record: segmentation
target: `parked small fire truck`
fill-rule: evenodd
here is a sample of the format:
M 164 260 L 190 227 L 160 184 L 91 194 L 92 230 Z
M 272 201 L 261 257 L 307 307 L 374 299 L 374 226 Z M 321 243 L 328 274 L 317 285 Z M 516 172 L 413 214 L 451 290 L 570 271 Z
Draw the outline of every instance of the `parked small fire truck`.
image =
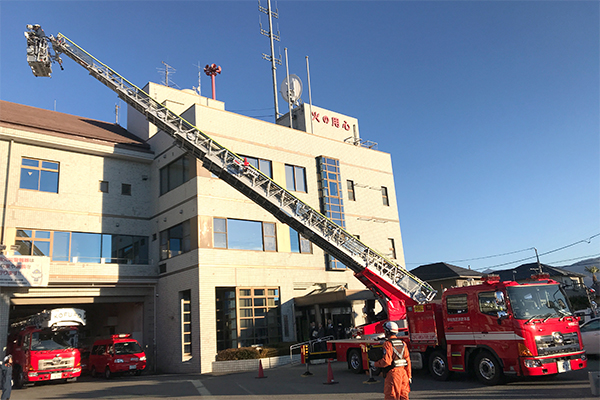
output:
M 572 312 L 567 297 L 557 281 L 551 280 L 547 274 L 533 275 L 530 281 L 522 284 L 512 281 L 501 282 L 498 276 L 486 276 L 481 284 L 447 289 L 442 296 L 442 301 L 407 305 L 406 321 L 396 321 L 403 325 L 404 337 L 410 344 L 412 367 L 418 369 L 427 366 L 433 377 L 439 380 L 447 380 L 452 372 L 464 372 L 473 371 L 481 382 L 491 385 L 498 384 L 504 375 L 527 376 L 551 375 L 581 369 L 587 367 L 587 359 L 582 344 L 577 317 Z M 368 369 L 368 349 L 381 343 L 381 339 L 371 338 L 382 327 L 381 322 L 358 328 L 358 338 L 328 341 L 328 348 L 335 351 L 336 358 L 340 361 L 348 361 L 348 367 L 358 373 Z
M 13 379 L 15 387 L 20 388 L 26 383 L 32 383 L 40 381 L 57 380 L 74 381 L 81 375 L 80 353 L 77 348 L 78 342 L 78 327 L 86 324 L 85 310 L 70 308 L 61 308 L 43 311 L 12 324 L 9 332 L 7 353 L 13 355 Z

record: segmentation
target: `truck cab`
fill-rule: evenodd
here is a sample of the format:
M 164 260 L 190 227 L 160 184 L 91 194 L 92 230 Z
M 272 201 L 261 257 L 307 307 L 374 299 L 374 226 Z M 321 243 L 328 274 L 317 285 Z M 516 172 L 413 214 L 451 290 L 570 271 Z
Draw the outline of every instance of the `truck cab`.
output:
M 8 337 L 7 350 L 13 357 L 13 378 L 15 387 L 20 388 L 26 383 L 33 383 L 41 381 L 55 380 L 74 381 L 81 373 L 80 354 L 77 349 L 78 341 L 78 327 L 85 324 L 85 311 L 77 309 L 54 309 L 41 312 L 11 325 L 10 333 Z
M 529 282 L 522 284 L 513 281 L 501 282 L 497 277 L 489 276 L 480 285 L 452 288 L 443 293 L 440 311 L 442 326 L 435 324 L 437 338 L 435 348 L 429 347 L 429 367 L 435 379 L 447 379 L 451 371 L 461 372 L 474 371 L 480 381 L 487 384 L 498 384 L 504 375 L 533 376 L 557 374 L 587 367 L 587 361 L 579 333 L 578 319 L 571 310 L 566 296 L 559 283 L 544 276 L 533 277 Z M 432 336 L 431 328 L 419 323 L 426 315 L 411 308 L 408 314 L 411 327 L 411 338 L 416 337 L 412 344 L 423 351 L 425 346 L 419 338 Z

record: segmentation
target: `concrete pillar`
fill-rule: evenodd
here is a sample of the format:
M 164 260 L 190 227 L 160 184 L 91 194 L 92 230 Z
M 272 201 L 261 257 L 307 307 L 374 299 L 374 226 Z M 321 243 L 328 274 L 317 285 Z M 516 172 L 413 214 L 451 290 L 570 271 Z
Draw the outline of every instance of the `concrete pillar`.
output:
M 318 325 L 323 322 L 321 316 L 319 303 L 314 305 L 315 313 L 315 321 L 318 329 Z

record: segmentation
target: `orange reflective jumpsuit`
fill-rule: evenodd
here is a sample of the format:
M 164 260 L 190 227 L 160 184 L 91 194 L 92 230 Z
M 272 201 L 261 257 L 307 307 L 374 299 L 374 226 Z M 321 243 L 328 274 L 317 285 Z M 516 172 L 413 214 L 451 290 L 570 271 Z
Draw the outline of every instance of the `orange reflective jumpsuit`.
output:
M 388 372 L 385 378 L 384 389 L 385 400 L 408 400 L 410 390 L 409 381 L 412 377 L 411 365 L 409 352 L 405 343 L 395 336 L 392 336 L 383 344 L 384 354 L 383 358 L 375 363 L 376 367 L 384 368 L 388 366 L 392 365 L 393 361 L 399 359 L 394 351 L 392 341 L 395 339 L 397 343 L 402 341 L 402 344 L 396 346 L 396 349 L 407 362 L 407 366 L 399 366 L 392 369 Z

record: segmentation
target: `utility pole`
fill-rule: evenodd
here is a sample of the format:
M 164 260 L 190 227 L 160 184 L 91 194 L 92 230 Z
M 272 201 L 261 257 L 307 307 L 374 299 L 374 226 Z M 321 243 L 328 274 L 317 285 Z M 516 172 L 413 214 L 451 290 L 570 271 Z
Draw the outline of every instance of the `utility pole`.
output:
M 275 122 L 280 115 L 278 110 L 277 87 L 276 68 L 277 70 L 276 64 L 282 65 L 281 58 L 277 59 L 274 54 L 274 40 L 280 41 L 279 30 L 276 35 L 273 32 L 273 26 L 272 17 L 278 19 L 278 15 L 277 11 L 273 12 L 271 8 L 271 1 L 267 0 L 267 9 L 261 5 L 259 0 L 259 11 L 268 15 L 269 25 L 269 30 L 267 31 L 262 28 L 262 24 L 259 19 L 260 33 L 270 38 L 270 48 L 271 54 L 269 55 L 262 53 L 263 59 L 271 62 L 273 85 L 274 100 Z
M 539 258 L 538 253 L 536 248 L 534 246 L 534 248 L 536 255 L 537 262 L 538 268 L 538 273 L 541 274 L 543 273 L 541 264 Z

